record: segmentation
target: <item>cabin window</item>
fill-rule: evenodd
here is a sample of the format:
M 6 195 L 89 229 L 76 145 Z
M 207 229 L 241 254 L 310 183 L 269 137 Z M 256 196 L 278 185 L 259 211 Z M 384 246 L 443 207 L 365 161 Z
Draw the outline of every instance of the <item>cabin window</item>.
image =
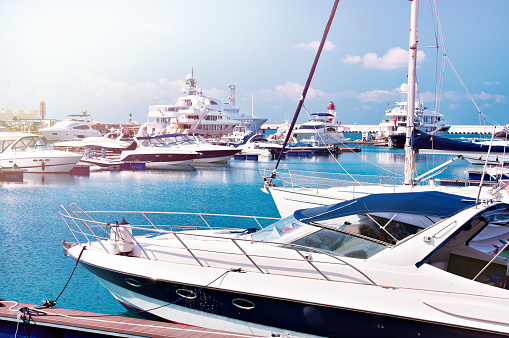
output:
M 386 248 L 386 246 L 363 238 L 332 230 L 326 229 L 321 229 L 291 243 L 294 244 L 314 248 L 335 253 L 340 256 L 356 258 L 362 259 L 366 259 L 381 251 Z

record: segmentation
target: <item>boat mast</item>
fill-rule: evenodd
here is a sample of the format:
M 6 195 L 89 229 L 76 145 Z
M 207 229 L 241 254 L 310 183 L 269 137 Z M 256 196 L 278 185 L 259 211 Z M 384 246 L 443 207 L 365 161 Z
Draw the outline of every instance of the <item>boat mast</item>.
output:
M 410 38 L 409 39 L 409 54 L 408 77 L 407 109 L 406 143 L 405 144 L 405 171 L 404 169 L 405 176 L 404 185 L 413 185 L 414 181 L 415 165 L 415 151 L 412 144 L 412 137 L 414 129 L 415 92 L 416 74 L 417 42 L 418 44 L 417 36 L 419 0 L 412 0 L 411 11 Z

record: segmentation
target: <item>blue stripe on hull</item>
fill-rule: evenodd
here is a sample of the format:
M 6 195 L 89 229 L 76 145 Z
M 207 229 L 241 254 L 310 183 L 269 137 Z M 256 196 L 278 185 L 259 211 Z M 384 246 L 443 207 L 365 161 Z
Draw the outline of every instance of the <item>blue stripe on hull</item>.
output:
M 316 335 L 331 337 L 470 337 L 500 337 L 504 335 L 491 332 L 477 331 L 456 327 L 375 313 L 363 312 L 350 309 L 336 308 L 315 304 L 302 303 L 297 301 L 280 299 L 220 290 L 194 285 L 187 285 L 174 282 L 150 279 L 132 275 L 128 275 L 82 263 L 90 272 L 107 281 L 132 292 L 187 308 L 248 322 Z M 247 301 L 246 305 L 253 304 L 253 309 L 242 309 L 233 305 L 233 301 L 240 298 Z M 196 297 L 192 299 L 182 298 L 176 292 L 182 289 L 195 293 Z M 133 286 L 132 279 L 139 282 L 140 286 Z M 130 284 L 125 282 L 125 278 L 129 278 Z

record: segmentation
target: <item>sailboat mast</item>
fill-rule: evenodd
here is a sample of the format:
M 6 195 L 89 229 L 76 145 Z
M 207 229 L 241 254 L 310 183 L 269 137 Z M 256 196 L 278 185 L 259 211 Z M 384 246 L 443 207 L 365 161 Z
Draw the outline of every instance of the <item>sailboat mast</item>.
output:
M 415 152 L 412 143 L 412 136 L 414 129 L 415 92 L 416 82 L 416 69 L 417 47 L 418 40 L 417 39 L 418 15 L 419 0 L 412 0 L 411 11 L 410 36 L 409 41 L 409 53 L 408 76 L 407 108 L 407 118 L 405 152 L 405 178 L 404 185 L 413 185 L 414 181 L 415 165 Z

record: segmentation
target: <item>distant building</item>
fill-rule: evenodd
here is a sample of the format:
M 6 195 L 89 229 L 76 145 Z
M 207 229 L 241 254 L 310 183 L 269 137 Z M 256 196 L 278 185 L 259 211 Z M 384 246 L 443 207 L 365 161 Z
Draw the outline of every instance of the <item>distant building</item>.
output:
M 36 131 L 44 127 L 50 126 L 55 123 L 55 119 L 45 119 L 40 117 L 37 109 L 10 109 L 2 108 L 0 111 L 0 125 L 7 127 L 11 130 L 30 131 Z M 41 108 L 43 103 L 41 102 Z M 45 109 L 45 103 L 44 105 L 44 111 Z

